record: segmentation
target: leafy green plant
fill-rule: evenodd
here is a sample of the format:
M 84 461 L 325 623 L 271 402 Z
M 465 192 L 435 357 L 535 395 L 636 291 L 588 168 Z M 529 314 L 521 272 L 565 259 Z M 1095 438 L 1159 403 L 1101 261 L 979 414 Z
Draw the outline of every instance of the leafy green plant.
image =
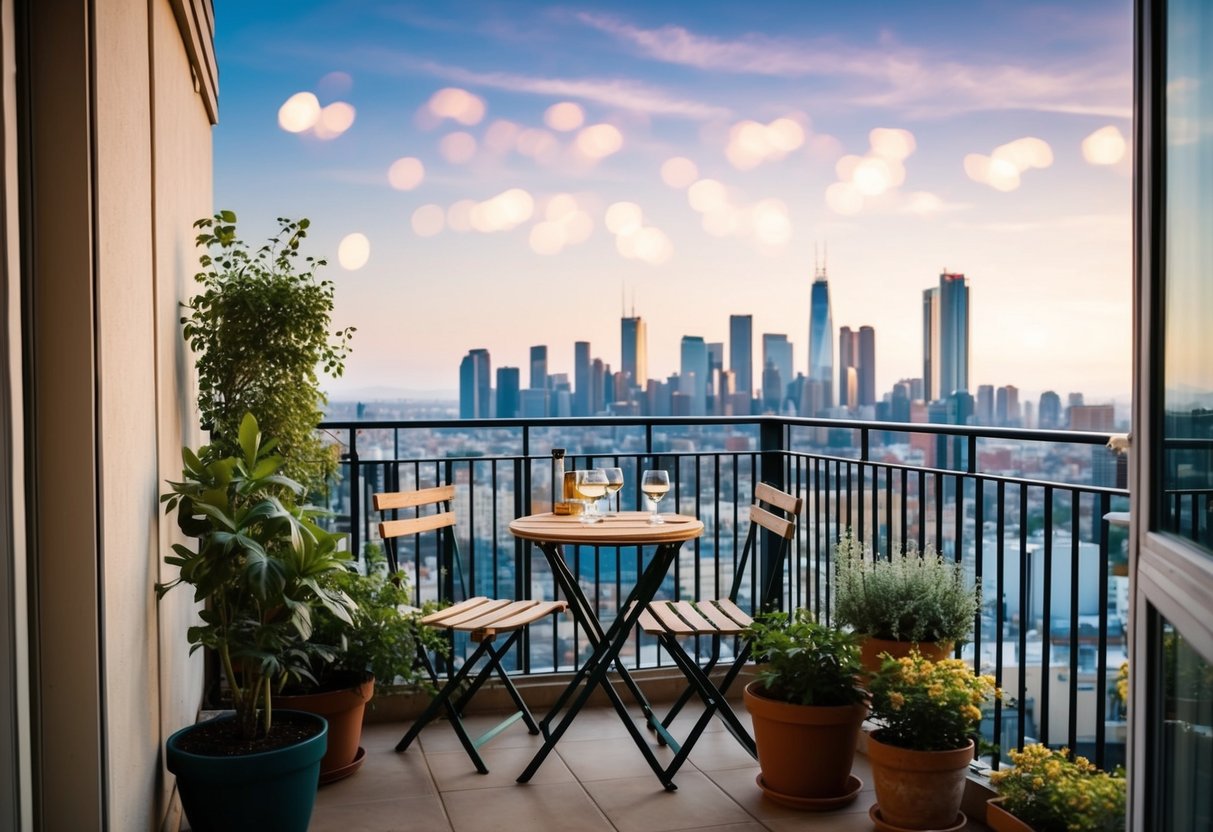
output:
M 420 625 L 420 618 L 438 606 L 431 601 L 420 609 L 411 608 L 411 595 L 407 578 L 403 573 L 388 574 L 386 560 L 376 545 L 368 545 L 364 553 L 365 575 L 352 565 L 328 577 L 325 583 L 350 597 L 358 605 L 349 624 L 339 616 L 324 609 L 317 610 L 314 639 L 333 648 L 332 663 L 322 661 L 314 674 L 322 687 L 327 679 L 341 673 L 370 673 L 382 684 L 429 685 L 429 676 L 416 663 L 418 645 L 440 655 L 449 655 L 450 643 L 437 629 Z
M 311 664 L 315 655 L 329 652 L 312 641 L 314 611 L 321 606 L 337 619 L 350 623 L 355 604 L 340 588 L 325 584 L 326 577 L 341 571 L 348 556 L 336 548 L 340 537 L 315 524 L 312 510 L 286 505 L 277 497 L 280 492 L 302 493 L 302 486 L 280 474 L 283 462 L 272 441 L 263 441 L 256 419 L 248 413 L 239 426 L 237 455 L 219 456 L 205 447 L 197 453 L 183 448 L 184 469 L 182 481 L 169 483 L 172 490 L 161 497 L 167 512 L 175 511 L 181 532 L 196 540 L 196 551 L 177 543 L 165 562 L 180 569 L 178 578 L 156 587 L 158 598 L 182 583 L 194 587 L 194 601 L 206 603 L 199 613 L 202 623 L 187 630 L 192 652 L 203 646 L 216 652 L 231 693 L 241 736 L 248 740 L 269 732 L 272 726 L 271 690 L 288 678 L 312 678 Z
M 756 676 L 767 696 L 794 704 L 832 706 L 852 705 L 863 701 L 866 695 L 855 682 L 861 671 L 858 646 L 854 635 L 817 623 L 809 610 L 799 608 L 791 618 L 784 612 L 774 612 L 759 616 L 746 633 L 753 641 L 754 656 L 766 665 Z
M 1068 749 L 1052 750 L 1040 744 L 1032 744 L 1019 751 L 1009 752 L 1013 767 L 991 774 L 991 782 L 999 791 L 1003 808 L 1039 832 L 1119 832 L 1125 828 L 1126 781 L 1122 771 L 1110 772 L 1101 771 L 1081 756 L 1070 759 Z
M 852 627 L 856 632 L 881 639 L 918 642 L 961 642 L 969 638 L 980 603 L 980 585 L 970 586 L 960 565 L 946 561 L 929 546 L 921 556 L 912 550 L 895 555 L 891 559 L 873 558 L 869 550 L 848 533 L 839 542 L 835 551 L 836 588 L 834 618 L 836 624 Z
M 914 750 L 932 751 L 964 748 L 982 720 L 982 705 L 1000 696 L 992 676 L 975 674 L 967 663 L 958 659 L 945 659 L 935 663 L 926 659 L 915 649 L 906 657 L 897 660 L 884 653 L 881 670 L 869 681 L 872 698 L 872 717 L 885 723 L 877 738 L 887 744 Z
M 315 434 L 325 397 L 319 386 L 317 370 L 338 378 L 343 372 L 353 328 L 329 332 L 334 300 L 334 283 L 317 278 L 317 271 L 326 261 L 309 256 L 300 261 L 300 245 L 310 225 L 309 221 L 279 218 L 280 232 L 254 252 L 236 234 L 236 215 L 229 210 L 195 221 L 202 271 L 195 276 L 202 290 L 184 305 L 188 312 L 181 320 L 185 339 L 196 355 L 199 388 L 198 405 L 203 426 L 212 432 L 212 452 L 221 456 L 236 454 L 239 425 L 245 413 L 252 413 L 267 435 L 274 436 L 285 462 L 284 474 L 302 483 L 308 492 L 317 490 L 336 469 L 334 450 Z

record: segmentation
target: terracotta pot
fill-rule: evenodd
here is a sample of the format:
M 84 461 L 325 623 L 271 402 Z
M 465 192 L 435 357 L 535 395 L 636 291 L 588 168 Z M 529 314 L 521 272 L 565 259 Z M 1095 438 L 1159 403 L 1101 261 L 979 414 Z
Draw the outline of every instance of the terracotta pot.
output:
M 762 683 L 752 681 L 744 690 L 744 703 L 752 717 L 754 734 L 763 780 L 768 788 L 783 795 L 805 798 L 834 798 L 846 793 L 860 728 L 869 711 L 865 703 L 843 706 L 808 706 L 789 703 L 768 697 L 759 692 Z
M 1000 797 L 987 801 L 986 820 L 986 825 L 995 832 L 1034 832 L 1033 827 L 1006 810 L 1001 805 L 1004 799 Z
M 321 762 L 320 781 L 326 783 L 350 775 L 359 767 L 354 764 L 359 751 L 363 718 L 366 705 L 373 697 L 374 677 L 365 674 L 350 678 L 348 685 L 339 689 L 300 695 L 273 695 L 273 708 L 288 708 L 324 716 L 329 725 L 328 748 Z
M 879 672 L 881 665 L 880 654 L 887 652 L 895 658 L 904 658 L 916 646 L 923 657 L 935 662 L 951 656 L 954 648 L 953 642 L 923 642 L 919 643 L 881 639 L 865 635 L 861 644 L 861 664 L 870 673 Z
M 974 745 L 971 740 L 964 748 L 944 751 L 921 751 L 906 749 L 880 742 L 880 730 L 869 735 L 868 751 L 881 818 L 890 826 L 922 830 L 946 828 L 955 824 L 961 806 L 969 764 L 974 758 Z

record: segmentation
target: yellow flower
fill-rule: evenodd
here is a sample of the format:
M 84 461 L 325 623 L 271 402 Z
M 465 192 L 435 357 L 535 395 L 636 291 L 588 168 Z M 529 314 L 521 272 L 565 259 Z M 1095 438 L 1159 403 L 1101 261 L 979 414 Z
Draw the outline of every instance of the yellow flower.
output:
M 894 692 L 889 695 L 890 704 L 894 710 L 899 710 L 905 704 L 905 697 L 900 693 Z

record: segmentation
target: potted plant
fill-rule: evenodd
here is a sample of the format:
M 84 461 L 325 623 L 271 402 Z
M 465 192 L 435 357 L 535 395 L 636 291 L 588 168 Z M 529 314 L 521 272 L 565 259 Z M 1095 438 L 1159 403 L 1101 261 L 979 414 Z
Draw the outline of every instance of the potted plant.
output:
M 254 252 L 237 236 L 235 212 L 223 211 L 193 223 L 200 231 L 195 240 L 204 250 L 199 259 L 202 270 L 195 276 L 202 290 L 185 304 L 187 312 L 182 319 L 184 337 L 196 356 L 199 410 L 203 427 L 211 432 L 213 449 L 221 455 L 236 455 L 238 429 L 245 413 L 253 413 L 266 435 L 275 437 L 284 463 L 283 474 L 303 484 L 306 493 L 315 493 L 336 471 L 335 445 L 325 444 L 316 432 L 325 398 L 318 381 L 318 369 L 335 378 L 342 375 L 353 328 L 330 331 L 335 284 L 316 275 L 326 261 L 308 256 L 300 262 L 300 246 L 310 226 L 308 219 L 279 219 L 279 232 Z
M 360 745 L 364 712 L 373 696 L 376 679 L 383 685 L 430 685 L 430 679 L 417 664 L 418 650 L 423 649 L 445 655 L 449 650 L 449 643 L 437 629 L 421 626 L 418 619 L 430 609 L 411 609 L 411 595 L 405 574 L 389 575 L 382 552 L 376 545 L 367 544 L 361 569 L 353 564 L 326 577 L 325 584 L 349 597 L 357 606 L 350 623 L 322 606 L 313 615 L 313 641 L 330 649 L 314 655 L 311 678 L 292 679 L 274 697 L 275 706 L 316 713 L 329 722 L 328 750 L 321 762 L 320 784 L 334 782 L 356 772 L 366 754 Z
M 871 809 L 872 818 L 890 827 L 915 830 L 960 828 L 965 822 L 960 810 L 967 770 L 975 755 L 972 737 L 981 722 L 983 704 L 999 695 L 992 676 L 976 675 L 965 662 L 954 658 L 932 662 L 913 649 L 909 655 L 898 659 L 885 654 L 880 671 L 871 679 L 872 714 L 883 726 L 869 735 L 868 751 L 878 803 Z
M 744 702 L 752 717 L 760 768 L 759 785 L 771 800 L 798 808 L 830 809 L 851 803 L 863 784 L 850 774 L 861 726 L 867 714 L 866 694 L 856 683 L 860 670 L 858 645 L 851 634 L 817 623 L 807 609 L 797 609 L 792 617 L 776 611 L 759 617 L 747 632 L 762 670 L 744 690 Z
M 184 728 L 166 740 L 167 767 L 175 775 L 184 809 L 194 831 L 246 829 L 306 830 L 316 789 L 319 765 L 327 740 L 324 720 L 308 714 L 274 712 L 271 692 L 286 676 L 309 676 L 312 653 L 325 649 L 310 642 L 313 612 L 321 606 L 347 622 L 354 604 L 338 589 L 325 586 L 324 577 L 342 569 L 345 557 L 337 548 L 338 537 L 317 526 L 307 510 L 284 504 L 277 495 L 284 490 L 297 495 L 303 487 L 280 474 L 284 460 L 274 453 L 274 441 L 264 441 L 251 413 L 240 424 L 237 455 L 217 456 L 211 449 L 183 450 L 184 474 L 162 498 L 168 512 L 176 512 L 180 530 L 195 541 L 194 549 L 178 543 L 164 562 L 180 569 L 178 578 L 156 587 L 159 598 L 180 584 L 194 587 L 194 600 L 204 603 L 199 624 L 187 630 L 191 651 L 206 647 L 217 654 L 235 714 Z
M 1111 773 L 1100 770 L 1082 756 L 1071 759 L 1067 749 L 1052 750 L 1037 743 L 1009 753 L 1013 767 L 991 774 L 991 781 L 1001 795 L 988 803 L 986 822 L 996 832 L 1121 832 L 1125 827 L 1126 781 L 1121 770 Z
M 921 555 L 912 550 L 896 554 L 891 558 L 875 557 L 848 532 L 839 542 L 835 551 L 836 586 L 834 621 L 838 626 L 848 626 L 864 637 L 861 659 L 868 672 L 876 672 L 881 665 L 879 656 L 886 652 L 895 657 L 906 656 L 914 645 L 927 658 L 942 659 L 951 654 L 955 644 L 969 639 L 980 604 L 980 585 L 969 585 L 960 564 L 947 562 L 929 545 Z

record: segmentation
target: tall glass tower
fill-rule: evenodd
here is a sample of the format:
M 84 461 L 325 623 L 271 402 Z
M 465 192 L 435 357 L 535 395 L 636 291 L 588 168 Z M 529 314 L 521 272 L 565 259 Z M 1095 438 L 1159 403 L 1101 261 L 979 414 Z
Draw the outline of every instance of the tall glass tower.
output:
M 940 363 L 939 376 L 941 388 L 938 394 L 939 398 L 945 398 L 955 391 L 969 391 L 969 353 L 970 341 L 969 318 L 969 285 L 965 275 L 945 272 L 940 275 L 939 294 L 939 349 Z
M 828 282 L 825 264 L 815 267 L 815 278 L 811 290 L 808 363 L 809 367 L 808 379 L 820 382 L 822 393 L 822 407 L 828 409 L 833 407 L 834 341 Z
M 644 389 L 647 382 L 647 358 L 646 327 L 643 319 L 633 313 L 634 317 L 622 317 L 621 322 L 621 371 L 630 377 L 630 384 L 636 388 Z M 616 398 L 620 397 L 620 391 L 616 391 Z

